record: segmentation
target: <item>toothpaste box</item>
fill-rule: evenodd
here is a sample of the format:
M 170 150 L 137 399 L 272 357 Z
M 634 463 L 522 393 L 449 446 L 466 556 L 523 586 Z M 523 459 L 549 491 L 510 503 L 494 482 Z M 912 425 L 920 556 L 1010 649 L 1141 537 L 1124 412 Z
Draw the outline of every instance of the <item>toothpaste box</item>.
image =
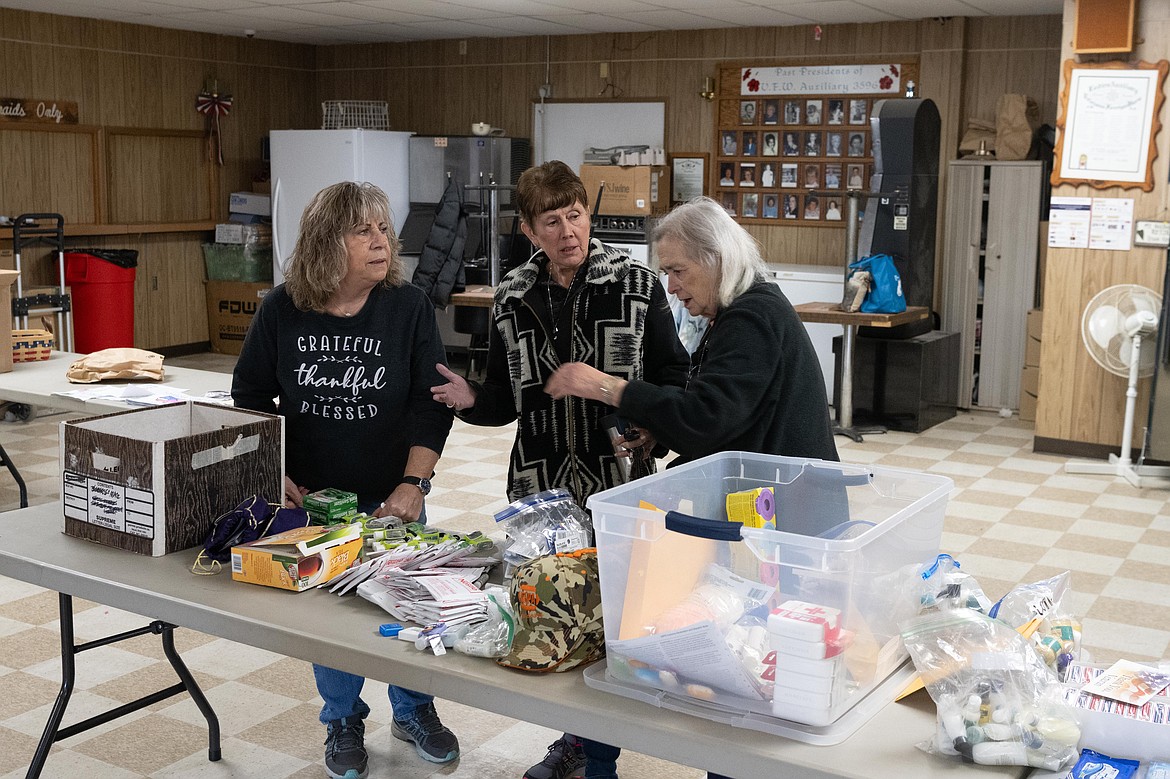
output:
M 300 592 L 332 580 L 356 562 L 362 549 L 361 523 L 343 525 L 323 526 L 312 525 L 294 529 L 232 548 L 231 556 L 232 578 L 238 581 Z

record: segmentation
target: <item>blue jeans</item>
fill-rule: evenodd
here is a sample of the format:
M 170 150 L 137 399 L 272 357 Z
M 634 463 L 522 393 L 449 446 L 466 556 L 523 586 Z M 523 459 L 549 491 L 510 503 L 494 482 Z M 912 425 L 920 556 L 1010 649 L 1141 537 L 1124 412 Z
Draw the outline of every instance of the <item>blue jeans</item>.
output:
M 370 707 L 359 697 L 366 678 L 313 663 L 313 669 L 318 691 L 324 701 L 319 720 L 324 724 L 347 717 L 356 716 L 363 719 L 370 713 Z M 389 684 L 388 693 L 395 719 L 403 720 L 411 717 L 417 707 L 433 701 L 433 696 Z
M 586 760 L 585 779 L 618 779 L 616 768 L 616 762 L 621 752 L 620 748 L 583 738 L 581 740 Z M 729 779 L 729 777 L 708 772 L 707 779 Z
M 363 719 L 369 714 L 370 709 L 360 696 L 365 681 L 364 677 L 334 669 L 314 663 L 313 668 L 317 689 L 324 702 L 319 719 L 324 724 L 350 716 L 357 716 Z M 433 702 L 433 696 L 393 685 L 388 685 L 388 694 L 395 718 L 401 720 L 412 716 L 416 707 Z M 376 505 L 359 505 L 359 510 L 368 513 L 376 509 Z M 419 523 L 426 524 L 425 504 L 419 518 Z

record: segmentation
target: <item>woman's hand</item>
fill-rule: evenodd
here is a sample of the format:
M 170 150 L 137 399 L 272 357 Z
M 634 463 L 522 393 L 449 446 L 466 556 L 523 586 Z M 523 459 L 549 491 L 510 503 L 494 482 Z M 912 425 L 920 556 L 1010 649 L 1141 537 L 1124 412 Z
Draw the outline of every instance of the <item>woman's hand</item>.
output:
M 419 488 L 412 484 L 400 484 L 373 513 L 373 517 L 382 517 L 391 516 L 399 518 L 408 523 L 418 521 L 423 505 L 423 495 Z
M 435 402 L 443 403 L 448 407 L 460 412 L 475 406 L 476 395 L 467 381 L 442 364 L 436 364 L 436 369 L 444 378 L 448 379 L 448 383 L 430 388 Z
M 649 430 L 631 424 L 627 426 L 622 446 L 625 451 L 624 454 L 619 451 L 618 456 L 630 457 L 639 460 L 646 460 L 650 458 L 653 450 L 657 444 L 656 439 Z
M 303 497 L 309 493 L 308 489 L 297 485 L 286 475 L 284 478 L 284 504 L 286 508 L 297 508 L 302 506 Z
M 615 407 L 619 405 L 621 393 L 627 382 L 612 376 L 584 363 L 574 362 L 565 364 L 556 370 L 546 383 L 545 392 L 556 399 L 572 396 L 599 401 Z

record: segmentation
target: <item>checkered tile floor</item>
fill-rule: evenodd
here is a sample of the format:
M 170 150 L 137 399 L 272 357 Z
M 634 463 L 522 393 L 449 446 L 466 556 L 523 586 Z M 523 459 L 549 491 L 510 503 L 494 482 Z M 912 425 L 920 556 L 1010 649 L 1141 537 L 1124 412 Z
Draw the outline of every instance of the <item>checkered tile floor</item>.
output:
M 837 438 L 843 460 L 923 470 L 948 475 L 956 484 L 947 511 L 943 545 L 994 599 L 1015 583 L 1039 580 L 1068 569 L 1073 574 L 1069 610 L 1082 617 L 1086 642 L 1096 660 L 1157 660 L 1170 656 L 1170 491 L 1135 489 L 1115 477 L 1065 475 L 1063 458 L 1031 453 L 1032 425 L 987 414 L 961 414 L 921 434 L 892 433 L 867 437 L 863 444 Z M 215 764 L 206 762 L 206 732 L 192 702 L 177 697 L 54 746 L 44 777 L 126 779 L 136 777 L 251 777 L 269 779 L 322 777 L 323 730 L 317 721 L 319 703 L 308 664 L 180 628 L 176 633 L 178 647 L 222 719 L 225 759 Z M 55 695 L 60 677 L 56 593 L 0 577 L 0 779 L 23 777 Z M 518 779 L 557 736 L 553 731 L 445 701 L 438 704 L 443 719 L 460 737 L 463 753 L 458 763 L 441 768 L 419 760 L 412 749 L 390 736 L 390 710 L 381 685 L 370 682 L 364 697 L 374 708 L 367 733 L 372 777 Z M 504 475 L 514 428 L 475 428 L 456 422 L 426 507 L 431 523 L 459 530 L 490 529 L 493 512 L 504 506 Z M 157 638 L 150 636 L 85 653 L 79 661 L 78 682 L 65 722 L 77 721 L 173 681 Z M 25 423 L 0 423 L 0 441 L 25 475 L 33 503 L 56 500 L 58 492 L 57 425 L 66 416 L 50 414 Z M 75 603 L 78 641 L 142 625 L 139 617 L 78 599 Z M 619 762 L 622 779 L 698 779 L 702 772 L 627 752 Z M 230 370 L 232 358 L 211 355 L 170 361 L 196 367 Z M 17 493 L 7 474 L 0 470 L 0 511 L 17 507 Z

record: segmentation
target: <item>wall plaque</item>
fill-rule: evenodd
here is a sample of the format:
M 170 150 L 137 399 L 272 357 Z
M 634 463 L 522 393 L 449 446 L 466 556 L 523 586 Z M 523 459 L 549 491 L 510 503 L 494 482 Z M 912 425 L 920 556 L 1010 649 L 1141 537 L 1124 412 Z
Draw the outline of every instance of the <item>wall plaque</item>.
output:
M 77 102 L 47 99 L 0 97 L 0 121 L 60 124 L 78 124 L 78 111 Z

